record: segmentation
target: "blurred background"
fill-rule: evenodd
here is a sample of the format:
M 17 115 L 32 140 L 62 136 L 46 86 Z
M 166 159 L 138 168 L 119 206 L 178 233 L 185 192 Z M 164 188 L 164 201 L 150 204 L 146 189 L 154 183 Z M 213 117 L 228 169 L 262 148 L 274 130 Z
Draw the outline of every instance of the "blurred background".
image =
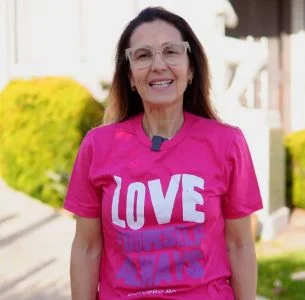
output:
M 256 240 L 259 268 L 258 294 L 268 299 L 305 299 L 305 59 L 305 0 L 180 0 L 111 0 L 0 0 L 0 299 L 69 299 L 69 262 L 70 248 L 74 232 L 74 218 L 61 209 L 74 159 L 81 141 L 88 130 L 101 124 L 114 68 L 115 47 L 121 33 L 128 22 L 145 6 L 162 6 L 184 17 L 192 27 L 206 50 L 212 71 L 213 103 L 221 118 L 226 122 L 240 127 L 245 134 L 252 154 L 265 208 L 253 216 L 253 236 Z

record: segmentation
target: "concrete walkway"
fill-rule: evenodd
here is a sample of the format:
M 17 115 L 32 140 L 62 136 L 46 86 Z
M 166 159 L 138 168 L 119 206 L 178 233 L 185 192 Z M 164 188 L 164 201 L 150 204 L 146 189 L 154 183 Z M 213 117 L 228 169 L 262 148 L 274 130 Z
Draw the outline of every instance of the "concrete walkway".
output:
M 59 214 L 51 208 L 28 196 L 22 193 L 9 188 L 4 182 L 0 180 L 0 300 L 61 300 L 70 299 L 69 266 L 69 260 L 71 245 L 75 229 L 75 222 L 71 217 Z M 265 298 L 257 298 L 257 300 Z
M 0 300 L 37 300 L 48 299 L 59 300 L 70 299 L 69 274 L 69 258 L 71 245 L 74 234 L 74 220 L 67 216 L 63 216 L 55 212 L 52 208 L 37 201 L 22 193 L 16 191 L 8 187 L 0 180 L 0 296 Z

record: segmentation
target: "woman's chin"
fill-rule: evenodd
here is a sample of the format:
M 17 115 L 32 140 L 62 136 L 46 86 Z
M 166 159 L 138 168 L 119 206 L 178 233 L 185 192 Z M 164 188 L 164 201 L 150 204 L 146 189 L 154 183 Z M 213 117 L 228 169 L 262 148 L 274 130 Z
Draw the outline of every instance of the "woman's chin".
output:
M 164 97 L 153 97 L 155 98 L 148 99 L 145 101 L 144 102 L 150 107 L 167 107 L 172 106 L 176 104 L 177 104 L 178 100 L 174 98 Z

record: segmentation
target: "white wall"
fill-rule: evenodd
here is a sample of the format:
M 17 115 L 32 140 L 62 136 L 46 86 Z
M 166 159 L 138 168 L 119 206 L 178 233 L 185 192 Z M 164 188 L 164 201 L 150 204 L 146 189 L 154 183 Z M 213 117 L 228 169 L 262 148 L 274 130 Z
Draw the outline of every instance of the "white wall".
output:
M 291 0 L 292 10 L 292 18 L 291 16 L 292 24 L 292 32 L 294 32 L 291 36 L 291 52 L 290 56 L 291 70 L 291 93 L 290 122 L 290 126 L 292 131 L 300 130 L 305 128 L 305 61 L 304 57 L 305 51 L 305 0 Z
M 9 68 L 8 51 L 8 26 L 7 28 L 8 20 L 8 10 L 7 3 L 4 1 L 0 1 L 0 89 L 4 86 L 7 81 L 8 77 Z
M 102 79 L 110 79 L 112 74 L 114 59 L 114 49 L 119 36 L 127 22 L 134 16 L 135 12 L 134 0 L 110 0 L 105 6 L 105 1 L 95 0 L 33 0 L 21 1 L 1 0 L 0 8 L 0 89 L 4 86 L 5 82 L 13 77 L 26 77 L 46 75 L 67 75 L 77 77 L 84 81 L 93 82 Z

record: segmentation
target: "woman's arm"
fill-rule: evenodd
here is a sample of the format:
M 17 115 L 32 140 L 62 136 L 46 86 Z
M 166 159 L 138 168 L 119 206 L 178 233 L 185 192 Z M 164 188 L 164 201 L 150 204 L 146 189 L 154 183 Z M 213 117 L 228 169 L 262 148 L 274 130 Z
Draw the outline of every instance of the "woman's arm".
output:
M 71 284 L 72 300 L 95 300 L 98 286 L 100 265 L 101 259 L 102 248 L 101 225 L 100 219 L 92 219 L 80 217 L 76 217 L 76 231 L 72 246 L 70 270 Z
M 231 285 L 234 291 L 236 300 L 253 300 L 256 298 L 257 276 L 257 266 L 255 250 L 255 246 L 251 232 L 251 216 L 238 219 L 225 219 L 225 232 L 229 257 L 230 264 L 232 272 Z

